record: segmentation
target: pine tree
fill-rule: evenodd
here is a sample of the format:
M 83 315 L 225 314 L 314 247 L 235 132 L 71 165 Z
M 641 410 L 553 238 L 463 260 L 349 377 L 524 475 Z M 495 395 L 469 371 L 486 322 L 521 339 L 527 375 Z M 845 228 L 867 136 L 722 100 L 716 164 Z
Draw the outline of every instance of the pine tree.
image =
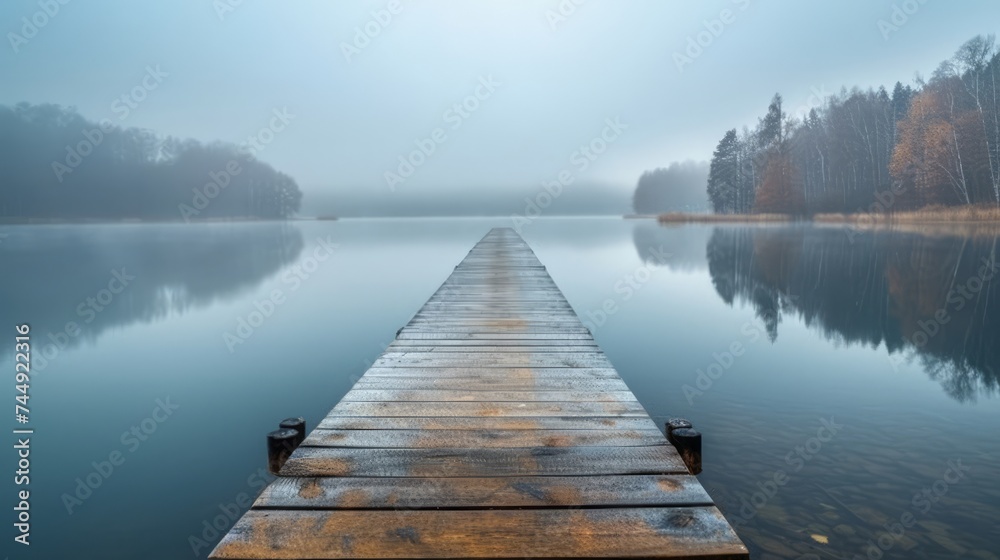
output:
M 758 137 L 759 135 L 761 147 L 768 148 L 774 145 L 781 145 L 784 141 L 784 129 L 787 117 L 782 108 L 783 100 L 780 94 L 775 94 L 768 108 L 767 114 L 761 119 Z
M 733 213 L 737 211 L 737 197 L 739 186 L 738 153 L 738 143 L 736 129 L 728 130 L 714 152 L 710 167 L 707 189 L 713 209 L 716 213 Z

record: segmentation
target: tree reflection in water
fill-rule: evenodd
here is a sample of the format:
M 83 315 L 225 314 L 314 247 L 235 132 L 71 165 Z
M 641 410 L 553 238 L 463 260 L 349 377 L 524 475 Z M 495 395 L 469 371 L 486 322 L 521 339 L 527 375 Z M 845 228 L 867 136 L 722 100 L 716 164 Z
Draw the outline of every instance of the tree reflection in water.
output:
M 903 232 L 851 233 L 835 228 L 795 227 L 716 227 L 706 249 L 709 273 L 718 295 L 727 303 L 741 302 L 752 305 L 773 341 L 777 338 L 782 315 L 794 313 L 807 325 L 817 327 L 829 341 L 875 347 L 884 344 L 894 364 L 916 359 L 951 397 L 964 402 L 995 393 L 1000 385 L 1000 345 L 1000 291 L 993 279 L 997 275 L 996 236 L 928 236 Z

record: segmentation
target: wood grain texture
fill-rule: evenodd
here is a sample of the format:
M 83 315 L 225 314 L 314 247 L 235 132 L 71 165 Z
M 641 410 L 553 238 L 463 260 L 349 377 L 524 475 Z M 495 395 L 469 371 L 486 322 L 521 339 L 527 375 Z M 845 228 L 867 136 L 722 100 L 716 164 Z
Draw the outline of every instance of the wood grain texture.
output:
M 371 429 L 386 430 L 482 430 L 486 429 L 507 430 L 607 430 L 611 431 L 645 429 L 657 429 L 656 424 L 647 416 L 617 417 L 600 416 L 582 417 L 484 417 L 353 417 L 330 415 L 321 421 L 318 427 L 322 429 L 365 430 Z
M 353 476 L 378 477 L 505 477 L 529 474 L 536 476 L 572 476 L 595 475 L 609 476 L 635 474 L 689 474 L 678 453 L 669 444 L 640 447 L 568 447 L 500 448 L 371 449 L 359 448 L 299 447 L 288 460 L 280 472 L 281 476 L 323 476 L 330 477 Z
M 593 342 L 592 336 L 584 329 L 579 329 L 575 332 L 564 330 L 557 332 L 521 333 L 501 332 L 494 333 L 478 332 L 449 332 L 431 329 L 421 332 L 412 331 L 408 332 L 404 329 L 397 337 L 397 342 L 412 340 L 424 341 L 433 339 L 442 340 L 467 341 L 492 340 L 510 340 L 514 341 L 527 340 L 575 340 L 589 343 Z
M 487 368 L 496 367 L 555 367 L 578 368 L 612 368 L 611 364 L 602 353 L 565 353 L 551 354 L 471 353 L 461 354 L 443 353 L 437 354 L 422 352 L 385 353 L 373 363 L 373 367 L 428 367 L 432 368 L 449 367 Z
M 385 355 L 390 356 L 394 354 L 419 352 L 443 354 L 489 354 L 512 353 L 522 354 L 531 353 L 537 354 L 554 353 L 568 353 L 597 352 L 597 346 L 555 345 L 485 345 L 477 344 L 462 347 L 449 345 L 436 346 L 392 345 L 386 348 Z
M 449 348 L 454 347 L 463 349 L 474 348 L 482 346 L 489 347 L 517 347 L 522 349 L 526 347 L 545 346 L 573 347 L 582 348 L 597 348 L 597 344 L 593 340 L 583 339 L 508 339 L 497 338 L 489 339 L 480 338 L 469 340 L 458 340 L 446 338 L 424 338 L 419 340 L 409 339 L 398 339 L 389 345 L 390 349 L 429 346 L 436 348 Z
M 253 506 L 263 508 L 344 509 L 451 509 L 646 506 L 687 506 L 712 505 L 712 500 L 695 477 L 688 475 L 634 475 L 614 477 L 593 476 L 547 477 L 439 478 L 435 479 L 404 478 L 400 479 L 355 477 L 335 478 L 307 477 L 282 477 L 266 488 Z
M 748 558 L 747 550 L 715 507 L 677 507 L 673 508 L 634 508 L 443 511 L 405 510 L 392 511 L 280 510 L 253 510 L 241 519 L 213 553 L 213 558 L 246 559 L 452 558 L 537 558 L 558 559 L 581 558 L 696 558 L 700 560 L 744 560 Z
M 356 387 L 345 395 L 342 401 L 351 402 L 514 402 L 518 403 L 535 402 L 636 402 L 634 395 L 629 390 L 615 391 L 523 391 L 483 390 L 468 391 L 458 390 L 370 390 Z
M 614 378 L 598 379 L 547 376 L 524 378 L 496 376 L 485 380 L 480 377 L 468 376 L 456 376 L 442 377 L 422 375 L 418 376 L 400 376 L 384 375 L 382 376 L 365 376 L 355 384 L 354 389 L 460 390 L 488 393 L 495 391 L 565 391 L 569 390 L 590 391 L 629 391 L 623 380 Z
M 590 368 L 555 368 L 510 366 L 490 368 L 479 368 L 467 366 L 447 367 L 409 367 L 401 363 L 400 365 L 370 368 L 361 379 L 383 376 L 398 377 L 425 377 L 436 378 L 467 377 L 471 376 L 481 378 L 483 389 L 489 389 L 492 382 L 505 380 L 552 379 L 578 379 L 582 380 L 611 379 L 621 379 L 613 368 L 600 367 Z
M 525 448 L 544 447 L 619 447 L 665 445 L 662 433 L 656 429 L 631 430 L 536 430 L 510 429 L 506 430 L 490 429 L 468 430 L 405 430 L 397 429 L 375 430 L 335 430 L 317 429 L 310 434 L 301 445 L 311 447 L 414 448 L 445 449 L 450 448 L 467 448 L 471 449 L 521 447 Z
M 487 402 L 356 402 L 342 401 L 332 410 L 331 415 L 340 416 L 427 417 L 527 417 L 550 416 L 602 416 L 621 417 L 625 416 L 646 417 L 646 412 L 638 402 Z

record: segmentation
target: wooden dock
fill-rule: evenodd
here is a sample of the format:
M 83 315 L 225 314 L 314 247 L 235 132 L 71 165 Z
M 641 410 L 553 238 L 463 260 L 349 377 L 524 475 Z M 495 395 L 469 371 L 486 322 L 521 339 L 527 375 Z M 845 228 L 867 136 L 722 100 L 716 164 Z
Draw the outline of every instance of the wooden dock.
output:
M 528 245 L 511 228 L 492 229 L 472 250 L 375 363 L 296 450 L 273 482 L 212 553 L 211 558 L 242 559 L 455 558 L 660 558 L 747 559 L 747 549 L 611 365 Z

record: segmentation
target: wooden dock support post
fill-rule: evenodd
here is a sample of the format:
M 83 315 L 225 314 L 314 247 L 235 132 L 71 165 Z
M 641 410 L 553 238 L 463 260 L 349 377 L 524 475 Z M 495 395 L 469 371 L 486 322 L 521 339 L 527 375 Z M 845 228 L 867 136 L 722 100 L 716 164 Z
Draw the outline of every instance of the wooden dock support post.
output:
M 294 441 L 294 445 L 293 449 L 298 447 L 304 440 L 306 436 L 306 423 L 304 418 L 300 417 L 294 418 L 287 418 L 279 424 L 279 429 L 292 429 L 297 431 L 299 435 Z
M 692 428 L 677 428 L 672 431 L 671 436 L 671 440 L 691 474 L 696 475 L 702 473 L 702 442 L 700 433 Z
M 682 418 L 670 418 L 665 425 L 667 439 L 672 444 L 676 445 L 672 435 L 673 431 L 677 429 L 690 428 L 694 428 L 691 422 Z
M 271 432 L 267 435 L 268 469 L 271 474 L 277 475 L 295 449 L 295 439 L 300 437 L 299 432 L 293 429 L 280 429 Z

